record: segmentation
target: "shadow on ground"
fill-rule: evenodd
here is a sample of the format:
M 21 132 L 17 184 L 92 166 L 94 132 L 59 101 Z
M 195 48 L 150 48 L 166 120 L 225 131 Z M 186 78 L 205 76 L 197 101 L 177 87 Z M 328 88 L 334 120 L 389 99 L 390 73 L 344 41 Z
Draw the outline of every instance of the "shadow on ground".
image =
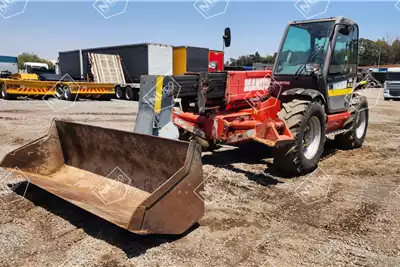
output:
M 185 236 L 200 226 L 197 224 L 191 227 L 188 231 L 181 235 L 138 235 L 121 228 L 78 207 L 30 183 L 29 187 L 25 195 L 25 198 L 34 203 L 35 206 L 39 206 L 56 215 L 68 221 L 77 228 L 81 228 L 89 235 L 97 239 L 100 239 L 110 244 L 119 248 L 124 251 L 128 258 L 133 258 L 145 253 L 148 249 L 159 246 L 161 244 L 175 241 Z M 18 195 L 23 196 L 26 186 L 26 182 L 23 182 L 15 191 Z
M 294 176 L 290 176 L 276 169 L 273 163 L 273 150 L 265 145 L 254 142 L 241 144 L 232 149 L 226 150 L 218 150 L 202 156 L 203 164 L 208 164 L 229 170 L 240 174 L 244 174 L 248 179 L 253 180 L 264 186 L 275 185 L 283 182 L 278 179 L 281 178 L 294 178 Z M 266 168 L 261 174 L 235 167 L 234 164 L 238 163 L 250 164 L 264 164 Z M 333 141 L 327 139 L 321 159 L 321 161 L 336 154 L 338 150 L 335 146 Z

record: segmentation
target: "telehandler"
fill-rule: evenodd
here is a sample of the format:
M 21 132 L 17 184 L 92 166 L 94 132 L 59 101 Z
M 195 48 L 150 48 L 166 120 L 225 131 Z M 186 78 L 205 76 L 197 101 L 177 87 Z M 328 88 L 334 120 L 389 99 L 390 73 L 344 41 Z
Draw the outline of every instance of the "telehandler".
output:
M 9 169 L 18 168 L 15 172 L 25 175 L 34 184 L 117 225 L 139 234 L 181 234 L 204 215 L 204 204 L 195 193 L 203 189 L 203 181 L 200 144 L 207 149 L 219 144 L 229 144 L 254 140 L 274 149 L 275 163 L 279 170 L 293 174 L 306 173 L 316 168 L 322 152 L 327 135 L 332 135 L 339 146 L 346 149 L 358 148 L 363 144 L 368 124 L 368 105 L 366 99 L 353 92 L 357 82 L 359 29 L 357 23 L 343 17 L 290 22 L 285 31 L 273 71 L 235 71 L 203 73 L 189 73 L 175 77 L 142 76 L 139 109 L 134 133 L 56 120 L 47 135 L 6 155 L 0 166 Z M 187 142 L 152 136 L 176 128 L 181 135 L 188 135 L 194 140 Z M 230 44 L 230 36 L 223 36 L 226 44 Z M 173 106 L 179 102 L 179 109 Z M 114 175 L 117 167 L 118 175 Z
M 180 138 L 189 135 L 189 139 L 194 139 L 206 149 L 213 149 L 219 144 L 232 144 L 254 140 L 273 148 L 275 165 L 283 174 L 296 175 L 311 172 L 316 168 L 322 153 L 327 136 L 333 137 L 338 147 L 345 149 L 360 148 L 364 142 L 368 125 L 368 104 L 366 98 L 356 93 L 357 84 L 359 27 L 353 20 L 342 17 L 290 22 L 285 31 L 277 56 L 273 71 L 235 71 L 203 73 L 189 73 L 174 77 L 174 82 L 170 83 L 171 77 L 166 78 L 161 86 L 153 76 L 142 76 L 141 96 L 136 131 L 149 134 L 155 134 L 161 129 L 163 134 L 166 126 L 172 128 L 167 119 L 172 117 L 173 122 L 180 132 Z M 180 107 L 171 109 L 172 115 L 166 114 L 169 109 L 155 107 L 171 106 L 170 99 L 164 94 L 156 94 L 157 90 L 162 91 L 173 91 L 175 100 L 179 99 Z M 150 101 L 145 97 L 153 92 L 156 101 Z M 142 127 L 147 124 L 153 125 L 153 129 Z M 154 117 L 156 123 L 148 121 Z M 167 88 L 169 83 L 175 89 Z

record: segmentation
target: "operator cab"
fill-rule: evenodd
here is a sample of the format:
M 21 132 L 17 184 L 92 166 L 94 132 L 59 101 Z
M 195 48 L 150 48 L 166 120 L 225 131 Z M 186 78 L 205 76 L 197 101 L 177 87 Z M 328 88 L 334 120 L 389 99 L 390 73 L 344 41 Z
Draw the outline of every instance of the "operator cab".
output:
M 324 19 L 304 21 L 296 21 L 289 23 L 285 31 L 277 56 L 273 72 L 273 76 L 279 85 L 279 90 L 275 84 L 272 88 L 272 93 L 279 97 L 280 94 L 290 89 L 298 88 L 311 89 L 318 91 L 326 99 L 327 105 L 327 113 L 332 113 L 341 112 L 347 109 L 348 104 L 346 100 L 346 96 L 351 95 L 357 78 L 358 62 L 358 42 L 359 34 L 358 25 L 351 20 L 341 17 Z

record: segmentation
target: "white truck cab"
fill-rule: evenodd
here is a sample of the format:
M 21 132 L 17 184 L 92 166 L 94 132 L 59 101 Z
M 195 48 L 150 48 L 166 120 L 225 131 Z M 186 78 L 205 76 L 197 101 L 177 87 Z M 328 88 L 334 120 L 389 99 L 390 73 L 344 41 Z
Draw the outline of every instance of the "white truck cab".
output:
M 33 73 L 42 72 L 46 72 L 50 69 L 49 68 L 48 64 L 44 63 L 30 62 L 25 62 L 23 66 L 23 68 L 22 72 L 25 73 Z
M 396 98 L 400 99 L 400 68 L 388 68 L 387 73 L 386 80 L 384 84 L 384 100 L 388 100 Z

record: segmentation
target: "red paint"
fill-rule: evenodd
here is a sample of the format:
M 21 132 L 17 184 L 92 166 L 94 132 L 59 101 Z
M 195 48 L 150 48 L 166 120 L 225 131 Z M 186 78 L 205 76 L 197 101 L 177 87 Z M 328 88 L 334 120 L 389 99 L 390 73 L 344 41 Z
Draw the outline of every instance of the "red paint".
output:
M 224 52 L 220 51 L 210 50 L 209 53 L 209 66 L 208 70 L 209 72 L 222 71 L 224 70 Z M 210 68 L 210 64 L 212 63 L 216 63 L 216 68 Z
M 174 120 L 177 126 L 183 128 L 184 125 L 177 123 L 177 118 L 183 120 L 194 128 L 200 129 L 205 133 L 207 141 L 215 141 L 219 143 L 224 143 L 229 144 L 247 141 L 252 139 L 270 146 L 275 146 L 279 144 L 293 140 L 293 136 L 283 121 L 277 117 L 281 104 L 278 99 L 271 97 L 266 100 L 260 101 L 252 108 L 243 109 L 237 112 L 221 111 L 211 115 L 199 115 L 191 113 L 178 112 L 174 113 Z
M 337 114 L 329 115 L 328 116 L 326 126 L 327 130 L 325 131 L 328 133 L 343 128 L 344 124 L 349 117 L 350 119 L 351 113 L 349 112 L 345 112 Z
M 249 91 L 249 85 L 246 88 L 246 83 L 259 81 L 263 79 L 268 79 L 272 76 L 272 71 L 268 70 L 263 70 L 261 71 L 229 71 L 228 74 L 227 83 L 226 98 L 228 106 L 227 109 L 232 108 L 237 108 L 237 104 L 243 103 L 246 107 L 249 104 L 244 101 L 249 101 L 252 106 L 255 104 L 253 98 L 261 97 L 268 95 L 268 87 L 260 87 L 261 90 L 253 90 Z M 257 89 L 255 88 L 250 88 L 251 89 Z

